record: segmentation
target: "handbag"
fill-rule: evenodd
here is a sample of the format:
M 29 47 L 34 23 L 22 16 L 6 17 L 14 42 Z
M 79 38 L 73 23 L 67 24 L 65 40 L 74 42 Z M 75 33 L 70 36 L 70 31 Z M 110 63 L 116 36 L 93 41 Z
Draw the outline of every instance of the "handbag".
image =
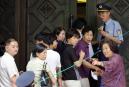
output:
M 50 84 L 50 80 L 47 70 L 46 72 L 46 67 L 47 63 L 44 62 L 43 67 L 43 69 L 41 73 L 41 80 L 40 78 L 41 83 L 41 87 L 51 87 L 49 86 Z

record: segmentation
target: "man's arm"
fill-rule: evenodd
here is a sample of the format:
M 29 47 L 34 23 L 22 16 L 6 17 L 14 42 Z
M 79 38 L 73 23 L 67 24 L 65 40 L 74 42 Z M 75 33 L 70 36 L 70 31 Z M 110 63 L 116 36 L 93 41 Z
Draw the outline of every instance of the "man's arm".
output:
M 96 71 L 101 71 L 101 69 L 96 66 L 92 65 L 92 64 L 85 60 L 84 59 L 82 64 L 87 68 L 92 69 Z
M 54 76 L 50 70 L 48 71 L 47 72 L 51 80 L 53 86 L 54 85 L 56 84 L 56 80 Z
M 57 80 L 59 87 L 62 87 L 62 78 L 61 67 L 57 67 Z
M 12 87 L 17 87 L 16 84 L 16 75 L 13 76 L 9 79 L 11 79 Z
M 79 60 L 75 61 L 74 64 L 76 67 L 80 67 L 83 61 L 83 59 L 85 55 L 85 53 L 81 50 L 79 54 L 80 58 L 79 56 Z
M 102 30 L 99 30 L 100 34 L 108 39 L 109 39 L 113 41 L 119 45 L 124 41 L 119 40 L 116 38 L 112 36 L 106 32 Z

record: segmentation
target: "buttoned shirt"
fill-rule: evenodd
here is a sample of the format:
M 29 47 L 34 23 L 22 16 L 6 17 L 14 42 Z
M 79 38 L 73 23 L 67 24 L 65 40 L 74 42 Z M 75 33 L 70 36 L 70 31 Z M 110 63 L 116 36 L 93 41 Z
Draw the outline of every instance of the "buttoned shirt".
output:
M 105 21 L 106 26 L 105 24 L 105 32 L 106 32 L 110 35 L 118 39 L 119 40 L 123 41 L 123 36 L 121 27 L 118 21 L 112 20 L 114 19 L 109 19 L 106 23 Z M 98 35 L 98 40 L 101 41 L 101 39 L 102 35 Z
M 78 43 L 75 48 L 76 52 L 76 53 L 79 59 L 79 54 L 81 50 L 84 52 L 85 52 L 85 58 L 84 58 L 86 61 L 89 60 L 89 48 L 88 43 L 86 43 L 82 38 Z M 78 70 L 79 70 L 80 76 L 83 78 L 87 78 L 89 75 L 90 69 L 87 68 L 83 65 L 81 65 Z

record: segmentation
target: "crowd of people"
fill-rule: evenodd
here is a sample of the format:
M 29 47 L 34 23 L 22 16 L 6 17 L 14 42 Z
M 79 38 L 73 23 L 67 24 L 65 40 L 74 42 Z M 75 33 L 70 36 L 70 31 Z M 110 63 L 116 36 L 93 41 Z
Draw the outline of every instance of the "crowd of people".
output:
M 27 84 L 26 86 L 30 85 L 36 87 L 126 87 L 125 74 L 124 65 L 122 56 L 120 56 L 119 51 L 119 47 L 123 41 L 122 29 L 119 23 L 111 18 L 110 16 L 111 12 L 110 13 L 111 7 L 103 3 L 97 5 L 97 9 L 98 15 L 104 23 L 98 29 L 98 36 L 95 44 L 93 40 L 94 34 L 94 32 L 92 28 L 87 25 L 85 20 L 79 18 L 74 21 L 73 20 L 72 28 L 70 29 L 65 29 L 61 26 L 54 29 L 55 30 L 51 33 L 40 33 L 36 34 L 35 39 L 34 37 L 35 44 L 31 53 L 30 54 L 30 59 L 27 64 L 26 69 L 26 71 L 31 71 L 35 74 L 35 78 L 34 78 L 32 83 L 31 84 Z M 0 87 L 18 87 L 17 84 L 17 80 L 19 76 L 20 78 L 19 73 L 17 67 L 14 60 L 14 56 L 18 53 L 19 47 L 18 48 L 18 43 L 15 39 L 11 38 L 5 42 L 5 51 L 3 55 L 1 56 L 0 61 Z

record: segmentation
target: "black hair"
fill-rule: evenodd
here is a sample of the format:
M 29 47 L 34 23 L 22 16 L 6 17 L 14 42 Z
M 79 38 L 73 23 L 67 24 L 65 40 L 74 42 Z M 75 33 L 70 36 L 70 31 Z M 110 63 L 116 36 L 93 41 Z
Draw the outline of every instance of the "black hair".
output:
M 103 41 L 101 47 L 101 49 L 104 44 L 108 44 L 110 48 L 113 53 L 119 53 L 118 45 L 114 42 L 110 40 L 105 40 L 107 41 Z
M 92 31 L 92 32 L 94 31 L 90 28 L 92 27 L 86 26 L 82 31 L 82 35 L 85 35 L 86 32 Z
M 43 41 L 45 44 L 49 45 L 49 37 L 50 33 L 44 33 L 42 34 L 43 36 Z
M 66 33 L 66 40 L 67 40 L 73 37 L 74 36 L 78 38 L 80 38 L 80 35 L 78 31 L 74 29 L 68 29 L 68 31 Z
M 57 26 L 53 32 L 54 35 L 59 35 L 61 31 L 64 31 L 62 30 L 66 31 L 65 30 L 64 27 L 60 26 L 58 28 Z
M 37 35 L 36 33 L 35 40 L 42 41 L 46 44 L 49 45 L 50 43 L 50 39 L 49 41 L 50 35 L 50 33 L 38 33 Z
M 4 56 L 3 55 L 5 51 L 5 43 L 4 42 L 0 42 L 0 56 Z
M 39 33 L 35 35 L 34 40 L 43 41 L 43 39 L 44 39 L 42 34 L 40 33 Z
M 75 22 L 74 20 L 72 24 L 72 28 L 76 29 L 80 29 L 81 30 L 84 25 L 84 28 L 87 24 L 88 23 L 84 20 L 86 19 L 81 18 L 76 19 Z
M 40 53 L 44 51 L 47 47 L 45 45 L 41 44 L 37 44 L 37 46 L 36 44 L 32 52 L 33 57 L 37 57 L 36 53 Z
M 53 44 L 54 41 L 58 39 L 57 38 L 54 34 L 49 34 L 49 45 Z

